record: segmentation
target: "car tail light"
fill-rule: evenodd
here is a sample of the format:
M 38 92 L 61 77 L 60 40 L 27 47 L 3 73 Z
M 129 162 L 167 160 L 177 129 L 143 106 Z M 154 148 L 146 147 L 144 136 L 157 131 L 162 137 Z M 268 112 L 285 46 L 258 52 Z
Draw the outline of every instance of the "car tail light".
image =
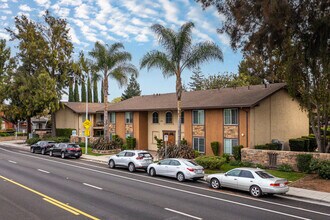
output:
M 194 172 L 196 170 L 192 168 L 189 168 L 188 166 L 187 170 L 191 171 L 189 172 Z
M 288 181 L 283 184 L 287 185 L 289 184 L 289 183 Z
M 73 148 L 68 148 L 67 150 L 71 151 L 75 151 L 77 149 Z
M 280 186 L 280 183 L 272 183 L 269 185 L 275 187 Z
M 143 156 L 139 156 L 135 158 L 138 160 L 142 160 L 143 158 Z

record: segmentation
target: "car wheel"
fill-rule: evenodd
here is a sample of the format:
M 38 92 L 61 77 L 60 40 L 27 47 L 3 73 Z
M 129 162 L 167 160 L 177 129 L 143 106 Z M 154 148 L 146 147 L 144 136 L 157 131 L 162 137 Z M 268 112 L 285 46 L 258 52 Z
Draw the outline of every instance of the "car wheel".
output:
M 45 151 L 44 147 L 41 151 L 41 154 L 44 155 L 45 155 Z
M 260 197 L 262 194 L 262 192 L 259 186 L 254 185 L 250 187 L 250 194 L 254 197 Z
M 61 154 L 61 158 L 64 159 L 65 157 L 65 153 L 63 151 Z
M 50 157 L 54 156 L 53 155 L 53 151 L 50 151 L 49 154 Z
M 136 169 L 134 163 L 130 163 L 128 166 L 128 170 L 131 172 L 135 172 Z
M 177 180 L 180 182 L 184 182 L 185 181 L 185 177 L 183 173 L 179 172 L 177 175 Z
M 156 177 L 156 172 L 154 168 L 151 168 L 149 171 L 149 175 L 154 177 L 155 175 Z
M 212 178 L 210 182 L 210 187 L 212 187 L 214 189 L 219 189 L 220 187 L 220 183 L 218 179 L 216 178 Z
M 114 160 L 110 160 L 109 163 L 109 168 L 114 169 L 115 168 L 115 164 Z
M 35 149 L 32 147 L 31 146 L 30 151 L 31 153 L 35 153 Z
M 81 156 L 76 156 L 76 159 L 79 159 L 80 157 Z

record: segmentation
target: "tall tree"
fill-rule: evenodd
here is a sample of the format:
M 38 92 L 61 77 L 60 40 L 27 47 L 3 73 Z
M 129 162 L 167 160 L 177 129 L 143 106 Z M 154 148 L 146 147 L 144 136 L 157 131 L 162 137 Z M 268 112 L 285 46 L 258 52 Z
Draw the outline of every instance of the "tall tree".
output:
M 73 102 L 74 100 L 73 84 L 73 79 L 70 79 L 69 86 L 69 93 L 68 100 L 69 102 Z
M 101 103 L 104 103 L 104 86 L 103 82 L 104 82 L 102 79 L 101 86 Z
M 268 1 L 258 0 L 254 1 L 236 0 L 231 1 L 217 0 L 198 0 L 204 7 L 215 6 L 221 15 L 226 18 L 224 23 L 218 31 L 221 33 L 226 32 L 231 37 L 231 44 L 234 49 L 241 48 L 245 51 L 252 50 L 262 56 L 265 61 L 270 63 L 273 56 L 273 51 L 279 51 L 281 60 L 285 67 L 285 80 L 287 83 L 290 94 L 300 102 L 300 104 L 308 113 L 312 129 L 316 137 L 318 148 L 320 152 L 326 152 L 326 130 L 328 126 L 330 111 L 330 52 L 329 47 L 330 25 L 330 18 L 329 14 L 330 6 L 328 0 L 322 0 L 310 1 L 304 0 L 300 1 L 290 0 Z M 324 132 L 322 138 L 321 129 L 323 124 Z
M 151 28 L 157 36 L 159 44 L 164 48 L 165 52 L 154 50 L 145 54 L 140 63 L 141 68 L 146 68 L 150 71 L 150 68 L 159 68 L 162 70 L 164 77 L 176 76 L 176 91 L 178 119 L 178 136 L 177 145 L 179 146 L 181 142 L 181 117 L 179 117 L 181 114 L 182 83 L 181 77 L 182 73 L 186 68 L 191 69 L 195 68 L 205 61 L 214 60 L 223 60 L 223 56 L 220 48 L 214 42 L 201 42 L 196 44 L 192 44 L 192 29 L 195 25 L 191 22 L 187 22 L 181 26 L 181 28 L 176 32 L 159 24 L 154 24 Z
M 68 73 L 71 66 L 71 56 L 73 52 L 73 47 L 70 38 L 66 20 L 51 16 L 49 12 L 46 11 L 43 23 L 35 23 L 24 15 L 15 18 L 15 24 L 16 30 L 7 29 L 9 32 L 13 40 L 19 40 L 19 51 L 18 56 L 25 70 L 31 74 L 37 71 L 40 73 L 44 71 L 48 74 L 55 83 L 55 91 L 58 98 L 52 100 L 49 104 L 49 110 L 52 116 L 52 135 L 56 136 L 56 123 L 55 112 L 61 107 L 59 102 L 62 96 L 65 92 L 64 90 L 68 85 Z
M 121 101 L 124 100 L 131 98 L 135 96 L 140 96 L 141 94 L 140 86 L 136 79 L 134 75 L 131 75 L 129 82 L 126 89 L 125 88 L 124 92 L 121 97 Z
M 86 100 L 90 103 L 94 102 L 93 101 L 92 90 L 91 81 L 89 75 L 86 77 L 88 77 L 87 82 L 87 86 L 88 100 Z
M 81 83 L 81 102 L 86 102 L 86 90 L 85 77 L 83 77 Z
M 120 86 L 121 86 L 127 83 L 127 79 L 129 74 L 137 75 L 138 73 L 137 69 L 133 65 L 128 62 L 131 61 L 131 54 L 125 51 L 122 51 L 124 48 L 123 44 L 119 43 L 115 43 L 111 45 L 104 45 L 99 42 L 96 42 L 94 47 L 90 54 L 95 60 L 94 64 L 97 71 L 103 71 L 103 84 L 104 106 L 104 137 L 105 141 L 109 141 L 109 133 L 108 110 L 108 79 L 111 78 L 118 82 Z
M 6 92 L 5 86 L 9 81 L 9 77 L 12 72 L 15 68 L 15 60 L 12 56 L 11 58 L 11 51 L 9 47 L 7 47 L 6 42 L 6 40 L 2 39 L 0 39 L 0 100 L 2 104 L 4 100 Z
M 193 91 L 202 90 L 203 88 L 203 82 L 205 78 L 201 71 L 200 67 L 195 68 L 192 72 L 193 72 L 193 74 L 190 78 L 191 82 L 188 83 L 188 85 L 191 91 Z
M 78 87 L 78 83 L 77 78 L 74 83 L 74 102 L 80 102 L 79 92 Z
M 98 82 L 102 80 L 102 78 L 101 74 L 98 74 L 92 67 L 92 74 L 91 79 L 93 86 L 93 102 L 97 103 L 99 102 L 98 93 L 99 89 L 98 91 Z M 103 96 L 101 93 L 101 97 Z M 102 92 L 102 87 L 101 90 Z

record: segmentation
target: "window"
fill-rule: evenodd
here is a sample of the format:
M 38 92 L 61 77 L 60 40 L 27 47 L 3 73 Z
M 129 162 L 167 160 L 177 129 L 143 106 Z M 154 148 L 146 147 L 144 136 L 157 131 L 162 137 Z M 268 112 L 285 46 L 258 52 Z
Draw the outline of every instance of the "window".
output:
M 275 177 L 268 173 L 263 171 L 256 171 L 255 173 L 259 176 L 264 179 L 272 178 L 276 178 Z
M 224 109 L 224 124 L 227 125 L 238 125 L 238 109 Z
M 181 115 L 181 123 L 184 124 L 184 112 L 182 110 Z
M 125 112 L 125 122 L 126 124 L 130 124 L 133 123 L 133 113 L 131 112 Z
M 202 137 L 194 137 L 193 140 L 193 146 L 194 150 L 196 150 L 202 153 L 205 153 L 205 139 Z
M 170 164 L 170 160 L 163 160 L 159 162 L 159 165 L 169 165 Z
M 254 178 L 253 174 L 249 171 L 246 170 L 242 170 L 239 176 L 242 177 L 246 178 L 250 178 L 254 179 Z
M 238 144 L 238 139 L 224 139 L 224 153 L 232 155 L 230 154 L 232 154 L 232 150 L 233 146 L 237 146 Z
M 126 152 L 125 157 L 131 157 L 135 155 L 135 153 L 133 152 Z
M 110 112 L 109 115 L 109 122 L 113 124 L 117 123 L 116 122 L 116 117 L 115 112 Z
M 204 110 L 194 110 L 193 113 L 193 124 L 196 125 L 204 125 Z
M 181 165 L 179 161 L 175 160 L 171 160 L 170 163 L 170 165 L 175 166 L 180 166 Z
M 168 124 L 172 123 L 172 112 L 166 112 L 166 123 Z
M 152 122 L 155 123 L 159 123 L 159 116 L 158 112 L 153 112 L 152 117 Z
M 232 170 L 227 173 L 227 176 L 239 176 L 239 175 L 241 171 L 242 170 L 236 169 Z

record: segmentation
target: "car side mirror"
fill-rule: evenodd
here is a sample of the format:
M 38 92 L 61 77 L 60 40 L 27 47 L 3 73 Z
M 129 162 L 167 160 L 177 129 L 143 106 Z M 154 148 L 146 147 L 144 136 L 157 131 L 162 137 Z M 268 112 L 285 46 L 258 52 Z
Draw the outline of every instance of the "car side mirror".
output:
M 228 176 L 228 174 L 226 173 L 223 175 Z
M 116 157 L 119 157 L 119 155 L 116 155 Z
M 161 165 L 161 163 L 159 162 L 156 164 Z

